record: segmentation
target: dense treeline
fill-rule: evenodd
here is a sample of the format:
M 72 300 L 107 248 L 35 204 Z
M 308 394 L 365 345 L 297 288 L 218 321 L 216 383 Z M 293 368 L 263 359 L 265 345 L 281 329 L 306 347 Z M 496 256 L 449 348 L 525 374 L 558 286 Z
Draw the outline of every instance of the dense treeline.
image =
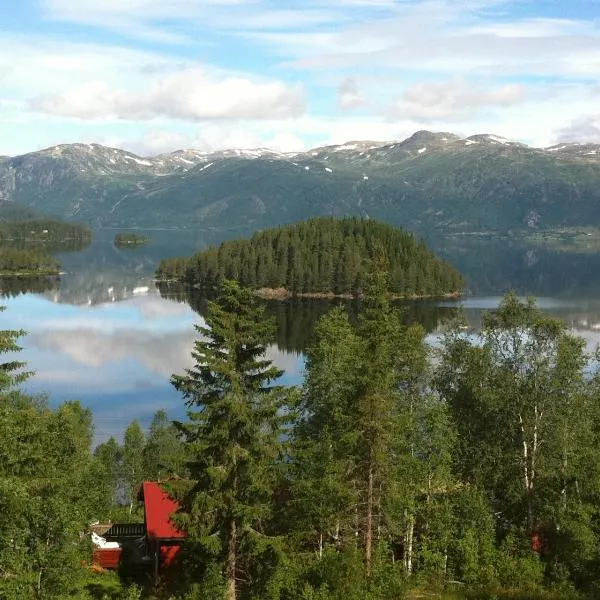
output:
M 429 296 L 459 293 L 463 285 L 460 275 L 455 269 L 435 256 L 423 242 L 419 242 L 409 233 L 380 222 L 352 217 L 343 219 L 319 218 L 257 233 L 248 240 L 228 241 L 199 253 L 188 260 L 179 258 L 165 260 L 159 265 L 158 276 L 164 279 L 182 279 L 205 290 L 215 289 L 223 279 L 233 279 L 250 288 L 284 288 L 293 295 L 311 293 L 359 295 L 364 285 L 368 267 L 378 249 L 382 248 L 390 266 L 389 291 L 400 296 Z
M 59 263 L 54 258 L 47 254 L 36 249 L 21 249 L 10 247 L 4 247 L 0 246 L 0 275 L 55 275 L 59 273 Z
M 14 222 L 6 222 L 0 223 L 0 245 L 4 245 L 8 243 L 25 242 L 29 244 L 34 244 L 49 245 L 68 240 L 79 240 L 88 244 L 91 240 L 92 234 L 90 228 L 80 224 L 63 222 L 47 219 L 38 219 L 33 220 Z
M 484 315 L 481 332 L 475 334 L 456 321 L 431 348 L 422 325 L 409 323 L 389 304 L 386 257 L 379 255 L 366 279 L 359 313 L 352 319 L 342 305 L 321 316 L 307 352 L 304 383 L 296 388 L 279 385 L 282 373 L 264 355 L 275 336 L 273 323 L 251 290 L 225 280 L 207 313 L 192 352 L 193 365 L 170 379 L 189 409 L 185 421 L 172 423 L 159 411 L 147 433 L 134 421 L 126 430 L 121 444 L 112 438 L 91 452 L 90 413 L 73 402 L 54 410 L 18 391 L 23 364 L 6 362 L 0 370 L 0 432 L 7 441 L 0 450 L 0 598 L 127 598 L 261 600 L 394 600 L 405 598 L 597 598 L 600 587 L 600 372 L 581 339 L 572 335 L 563 323 L 542 313 L 532 301 L 507 295 L 496 310 Z M 174 518 L 189 533 L 180 556 L 179 571 L 146 588 L 105 591 L 116 582 L 109 576 L 95 576 L 79 561 L 90 553 L 77 533 L 91 517 L 140 518 L 133 498 L 143 479 L 168 479 L 168 490 L 179 498 L 182 508 Z M 0 351 L 13 351 L 19 332 L 2 332 Z
M 80 250 L 91 243 L 91 230 L 83 225 L 44 219 L 0 223 L 0 275 L 53 275 L 59 273 L 59 263 L 47 253 L 74 250 Z
M 90 553 L 89 542 L 79 534 L 98 514 L 109 513 L 113 506 L 112 483 L 108 468 L 102 457 L 92 454 L 92 414 L 76 402 L 67 402 L 52 411 L 43 398 L 28 396 L 20 391 L 21 385 L 31 374 L 24 370 L 24 364 L 14 359 L 0 364 L 0 521 L 0 598 L 8 600 L 43 598 L 87 597 L 77 594 L 93 581 L 92 573 L 82 567 L 82 560 L 89 560 Z M 1 331 L 0 336 L 0 350 L 1 354 L 18 350 L 19 331 Z

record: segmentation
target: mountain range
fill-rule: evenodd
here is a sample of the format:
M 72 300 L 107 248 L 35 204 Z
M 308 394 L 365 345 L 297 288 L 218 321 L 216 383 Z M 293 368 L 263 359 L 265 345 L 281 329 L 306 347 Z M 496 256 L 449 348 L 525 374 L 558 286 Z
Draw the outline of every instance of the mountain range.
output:
M 86 223 L 92 226 L 193 229 L 220 231 L 254 230 L 321 215 L 355 215 L 375 218 L 419 232 L 465 232 L 514 231 L 600 225 L 600 144 L 564 144 L 539 149 L 488 134 L 462 138 L 453 134 L 420 131 L 401 142 L 357 142 L 316 148 L 303 153 L 277 153 L 267 149 L 206 152 L 183 150 L 148 158 L 96 144 L 65 144 L 15 157 L 0 157 L 0 219 L 30 218 L 35 213 Z

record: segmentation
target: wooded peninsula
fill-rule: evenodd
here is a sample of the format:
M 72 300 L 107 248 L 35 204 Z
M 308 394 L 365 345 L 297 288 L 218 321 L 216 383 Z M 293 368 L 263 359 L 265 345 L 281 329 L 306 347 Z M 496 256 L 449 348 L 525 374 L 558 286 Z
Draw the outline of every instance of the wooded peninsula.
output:
M 58 261 L 51 256 L 49 252 L 79 250 L 90 244 L 92 234 L 89 228 L 80 224 L 63 222 L 47 219 L 32 220 L 0 223 L 0 276 L 43 276 L 59 274 L 60 268 Z
M 324 217 L 262 231 L 245 240 L 228 241 L 200 252 L 189 258 L 173 258 L 161 261 L 156 274 L 159 279 L 181 281 L 206 291 L 215 290 L 224 279 L 232 279 L 267 296 L 357 296 L 361 294 L 372 261 L 379 255 L 389 266 L 389 292 L 396 297 L 419 297 L 457 295 L 461 293 L 464 283 L 459 273 L 429 250 L 423 241 L 417 241 L 411 233 L 377 221 L 353 217 L 340 219 Z

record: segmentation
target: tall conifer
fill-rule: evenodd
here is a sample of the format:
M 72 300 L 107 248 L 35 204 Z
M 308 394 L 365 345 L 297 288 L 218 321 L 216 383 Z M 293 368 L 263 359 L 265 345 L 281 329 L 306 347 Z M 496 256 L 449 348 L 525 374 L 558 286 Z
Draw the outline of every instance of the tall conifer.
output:
M 210 555 L 221 568 L 228 600 L 238 598 L 240 582 L 247 581 L 252 570 L 252 559 L 258 547 L 264 547 L 264 524 L 270 514 L 278 464 L 282 451 L 282 437 L 287 389 L 273 384 L 283 373 L 265 358 L 266 346 L 274 337 L 274 322 L 264 319 L 264 308 L 258 304 L 251 292 L 230 281 L 224 281 L 216 302 L 210 302 L 205 326 L 196 326 L 202 337 L 197 340 L 192 355 L 196 363 L 182 375 L 174 375 L 171 382 L 183 395 L 189 408 L 189 422 L 180 425 L 191 459 L 189 467 L 193 484 L 183 497 L 182 522 L 192 541 Z

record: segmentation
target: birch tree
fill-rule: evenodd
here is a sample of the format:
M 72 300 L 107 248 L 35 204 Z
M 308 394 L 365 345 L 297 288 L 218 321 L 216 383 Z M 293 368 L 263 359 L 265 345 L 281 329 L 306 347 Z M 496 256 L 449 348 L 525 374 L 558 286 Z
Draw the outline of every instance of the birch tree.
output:
M 459 432 L 458 465 L 465 480 L 484 488 L 502 526 L 520 528 L 531 536 L 555 521 L 560 500 L 567 492 L 569 462 L 577 463 L 578 450 L 572 443 L 583 423 L 577 406 L 581 406 L 584 366 L 586 362 L 583 342 L 568 333 L 564 324 L 540 311 L 532 299 L 521 301 L 513 294 L 507 294 L 497 310 L 483 315 L 481 336 L 473 337 L 456 330 L 447 336 L 442 354 L 438 382 L 440 390 L 449 403 Z

